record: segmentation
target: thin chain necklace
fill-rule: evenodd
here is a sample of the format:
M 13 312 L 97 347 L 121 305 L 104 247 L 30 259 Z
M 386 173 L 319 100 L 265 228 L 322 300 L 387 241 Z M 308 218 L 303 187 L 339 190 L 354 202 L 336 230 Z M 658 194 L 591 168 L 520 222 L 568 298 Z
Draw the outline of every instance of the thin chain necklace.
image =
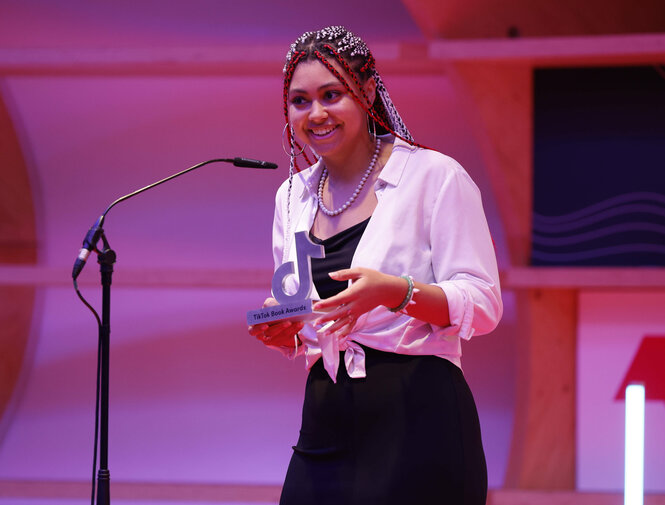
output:
M 352 205 L 352 204 L 358 196 L 374 168 L 378 159 L 381 145 L 381 139 L 377 138 L 376 143 L 376 148 L 370 163 L 354 192 L 342 206 L 335 210 L 331 210 L 326 207 L 323 202 L 323 190 L 325 181 L 328 175 L 327 167 L 326 169 L 324 166 L 319 183 L 317 195 L 318 205 L 321 210 L 328 216 L 335 216 L 340 214 Z

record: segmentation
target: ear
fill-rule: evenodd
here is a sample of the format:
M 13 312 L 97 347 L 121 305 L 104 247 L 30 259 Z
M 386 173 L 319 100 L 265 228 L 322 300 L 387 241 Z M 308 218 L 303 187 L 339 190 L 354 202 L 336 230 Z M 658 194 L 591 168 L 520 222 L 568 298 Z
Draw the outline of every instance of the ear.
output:
M 368 107 L 370 107 L 370 109 L 373 104 L 376 96 L 376 87 L 377 87 L 375 79 L 373 77 L 369 79 L 364 85 L 363 90 L 369 101 Z

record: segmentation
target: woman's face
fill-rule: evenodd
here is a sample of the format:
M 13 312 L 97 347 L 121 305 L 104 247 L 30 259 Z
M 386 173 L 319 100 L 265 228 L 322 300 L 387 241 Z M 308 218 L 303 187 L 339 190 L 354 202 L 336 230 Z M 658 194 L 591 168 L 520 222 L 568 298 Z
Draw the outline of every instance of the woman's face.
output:
M 323 157 L 340 161 L 351 155 L 358 142 L 369 142 L 366 120 L 366 112 L 354 99 L 343 84 L 318 60 L 308 60 L 297 65 L 290 84 L 288 99 L 289 119 L 297 141 L 301 144 L 307 144 L 318 154 Z M 370 100 L 374 99 L 373 80 L 369 85 L 365 85 Z M 346 74 L 336 62 L 331 63 L 342 76 Z

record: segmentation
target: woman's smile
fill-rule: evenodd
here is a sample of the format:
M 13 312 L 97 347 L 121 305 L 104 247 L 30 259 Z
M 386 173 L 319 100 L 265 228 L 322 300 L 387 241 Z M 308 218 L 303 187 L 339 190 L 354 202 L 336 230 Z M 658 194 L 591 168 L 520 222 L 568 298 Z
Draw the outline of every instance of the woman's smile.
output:
M 337 130 L 338 126 L 334 126 L 330 125 L 331 126 L 319 127 L 314 127 L 310 129 L 311 134 L 315 137 L 321 139 L 325 138 L 329 136 L 336 130 Z

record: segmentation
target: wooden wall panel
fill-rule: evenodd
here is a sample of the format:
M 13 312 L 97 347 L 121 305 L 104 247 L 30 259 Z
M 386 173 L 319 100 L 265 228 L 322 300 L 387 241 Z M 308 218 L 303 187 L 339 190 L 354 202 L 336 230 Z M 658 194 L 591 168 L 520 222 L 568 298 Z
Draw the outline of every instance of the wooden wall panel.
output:
M 517 292 L 519 326 L 516 396 L 516 406 L 512 443 L 505 485 L 510 488 L 527 489 L 558 489 L 567 490 L 575 488 L 575 416 L 577 305 L 577 290 L 529 289 Z
M 540 289 L 536 287 L 517 291 L 518 345 L 518 368 L 516 388 L 516 407 L 511 451 L 505 486 L 523 489 L 573 489 L 575 484 L 575 342 L 577 319 L 577 290 Z M 459 94 L 467 107 L 483 150 L 483 155 L 498 205 L 508 244 L 511 266 L 527 267 L 529 263 L 531 244 L 532 189 L 532 70 L 530 64 L 480 61 L 450 63 L 450 72 Z
M 660 0 L 640 0 L 638 8 L 635 2 L 628 0 L 588 0 L 581 2 L 573 0 L 480 0 L 402 0 L 421 30 L 430 38 L 467 39 L 503 38 L 508 36 L 541 37 L 638 33 L 654 33 L 663 31 L 665 16 L 665 3 Z
M 459 95 L 467 109 L 483 152 L 483 156 L 499 209 L 507 240 L 512 265 L 527 265 L 530 257 L 530 244 L 532 197 L 532 74 L 529 65 L 480 62 L 458 62 L 451 64 L 449 72 Z

